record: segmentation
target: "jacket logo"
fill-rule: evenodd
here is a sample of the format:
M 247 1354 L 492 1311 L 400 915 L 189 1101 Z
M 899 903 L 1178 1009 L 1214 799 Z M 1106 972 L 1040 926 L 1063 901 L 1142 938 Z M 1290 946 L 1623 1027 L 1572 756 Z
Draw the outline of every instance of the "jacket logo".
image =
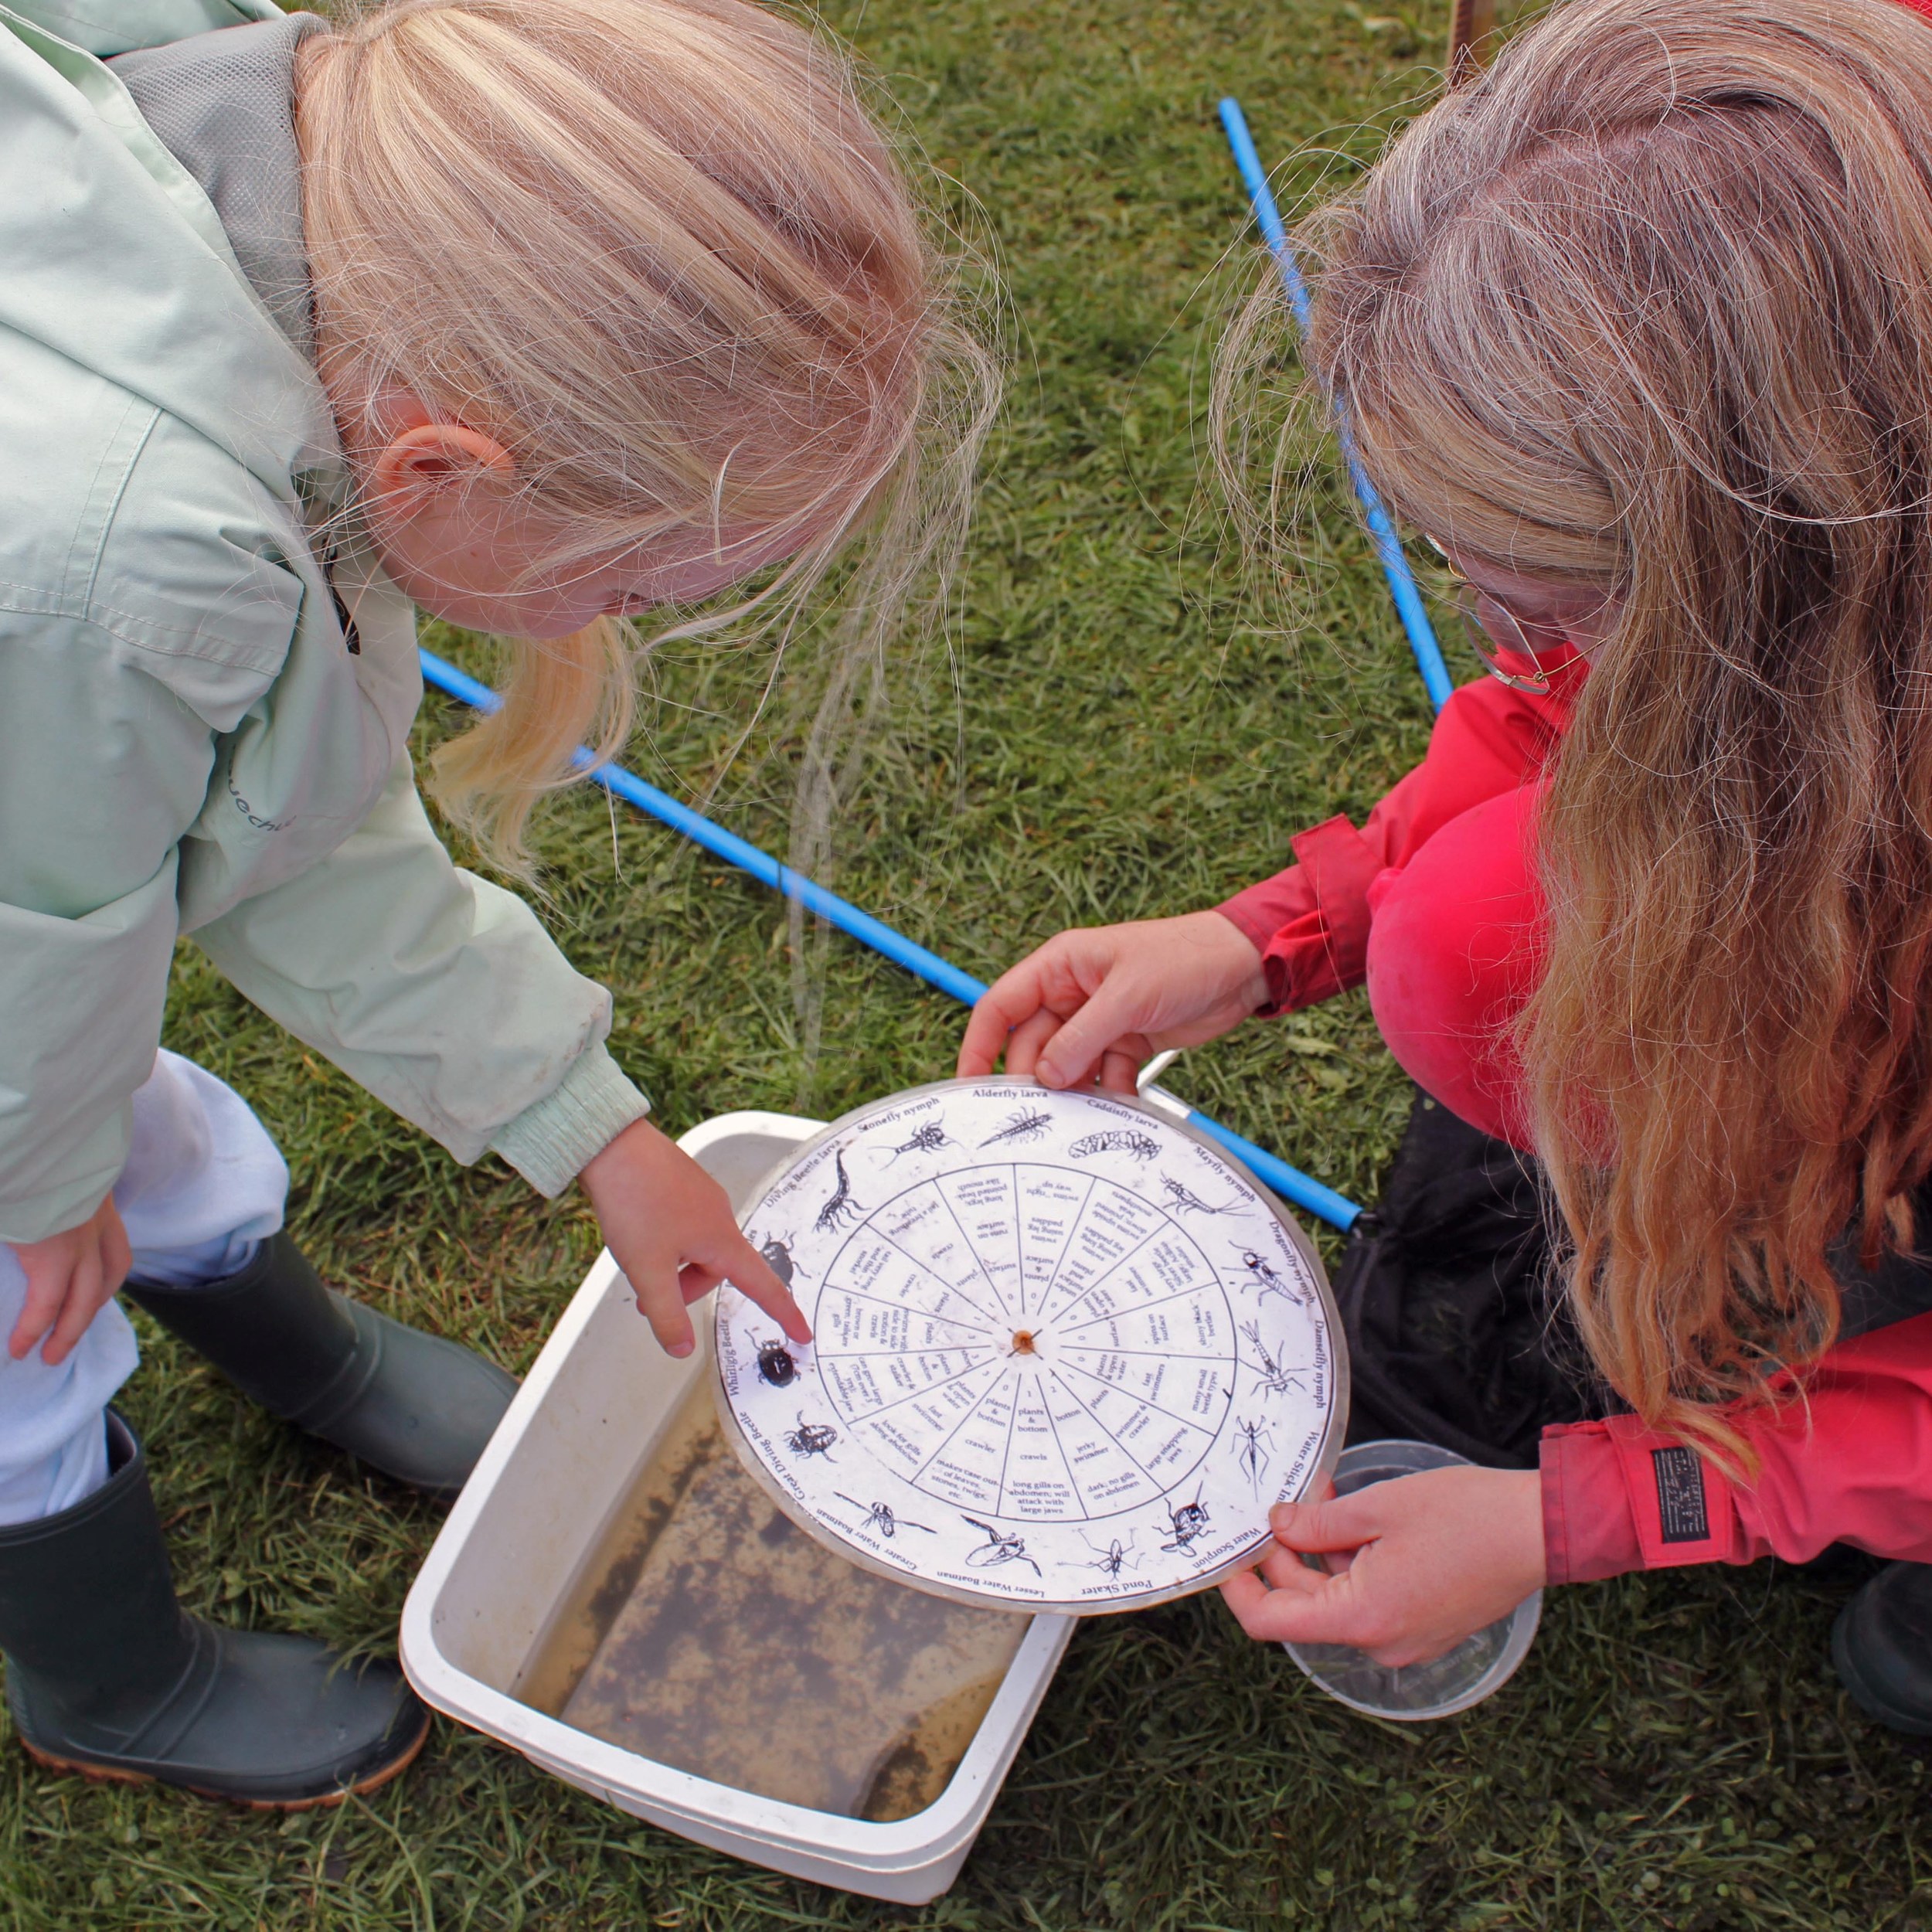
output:
M 286 821 L 277 821 L 256 814 L 249 801 L 240 793 L 233 781 L 231 767 L 225 774 L 226 789 L 238 811 L 257 830 L 277 831 L 284 828 Z
M 1653 1467 L 1658 1494 L 1662 1539 L 1665 1544 L 1708 1540 L 1710 1532 L 1702 1468 L 1692 1449 L 1679 1445 L 1652 1450 Z

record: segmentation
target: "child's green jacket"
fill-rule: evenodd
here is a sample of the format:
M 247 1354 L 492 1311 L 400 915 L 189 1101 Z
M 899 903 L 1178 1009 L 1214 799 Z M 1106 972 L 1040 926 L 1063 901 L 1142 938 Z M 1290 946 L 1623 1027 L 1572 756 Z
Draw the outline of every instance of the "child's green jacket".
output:
M 206 196 L 150 131 L 102 56 L 274 13 L 264 0 L 18 0 L 0 12 L 0 1240 L 36 1240 L 84 1219 L 115 1182 L 128 1148 L 131 1095 L 152 1070 L 176 935 L 193 938 L 251 1001 L 466 1162 L 494 1147 L 545 1192 L 556 1192 L 647 1104 L 607 1054 L 610 997 L 570 968 L 520 900 L 454 866 L 430 826 L 413 786 L 406 737 L 421 693 L 410 606 L 386 581 L 336 574 L 361 644 L 353 654 L 308 532 L 320 507 L 342 502 L 347 481 L 320 383 L 246 284 Z

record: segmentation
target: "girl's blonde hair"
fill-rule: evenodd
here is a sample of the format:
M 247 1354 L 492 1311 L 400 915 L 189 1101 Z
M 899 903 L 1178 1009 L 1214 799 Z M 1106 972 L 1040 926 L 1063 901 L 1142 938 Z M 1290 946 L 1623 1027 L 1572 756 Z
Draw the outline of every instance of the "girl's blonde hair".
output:
M 837 723 L 920 582 L 944 583 L 963 532 L 975 457 L 997 395 L 991 359 L 959 319 L 955 277 L 926 235 L 904 172 L 864 102 L 851 62 L 821 37 L 747 0 L 395 0 L 304 43 L 298 100 L 308 243 L 333 389 L 368 398 L 400 387 L 505 444 L 535 506 L 571 534 L 543 564 L 546 573 L 693 529 L 750 551 L 777 542 L 791 558 L 754 604 L 793 613 L 855 528 L 869 523 L 871 541 L 846 590 L 840 653 L 804 761 L 801 801 L 823 831 Z M 571 752 L 582 740 L 608 757 L 627 736 L 634 695 L 630 627 L 607 618 L 566 639 L 515 647 L 502 710 L 437 753 L 438 799 L 499 862 L 522 869 L 523 830 L 536 797 L 572 777 Z M 750 607 L 680 628 L 710 630 Z
M 1547 895 L 1546 967 L 1519 1030 L 1538 1147 L 1573 1242 L 1567 1287 L 1594 1357 L 1637 1411 L 1750 1464 L 1716 1404 L 1755 1396 L 1830 1344 L 1839 1320 L 1832 1257 L 1840 1243 L 1869 1266 L 1911 1236 L 1910 1196 L 1932 1167 L 1932 26 L 1888 0 L 1575 0 L 1519 38 L 1487 77 L 1427 114 L 1311 234 L 1321 263 L 1311 358 L 1325 385 L 1345 395 L 1363 460 L 1397 512 L 1467 560 L 1622 597 L 1617 630 L 1596 655 L 1541 811 L 1538 861 Z

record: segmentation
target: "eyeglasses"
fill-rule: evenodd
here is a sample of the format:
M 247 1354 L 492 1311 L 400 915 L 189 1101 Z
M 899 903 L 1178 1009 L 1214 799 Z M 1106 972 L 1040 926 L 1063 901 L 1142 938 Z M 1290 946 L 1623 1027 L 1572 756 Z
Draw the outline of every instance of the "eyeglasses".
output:
M 1577 643 L 1562 625 L 1522 617 L 1499 598 L 1474 584 L 1450 561 L 1443 547 L 1432 539 L 1426 539 L 1443 561 L 1454 585 L 1458 607 L 1471 645 L 1490 675 L 1513 689 L 1532 695 L 1546 695 L 1552 690 L 1551 672 L 1543 668 L 1540 660 L 1545 654 L 1577 653 Z M 1537 668 L 1529 674 L 1509 668 L 1498 653 L 1527 661 Z
M 1547 625 L 1527 625 L 1505 605 L 1465 579 L 1457 579 L 1456 600 L 1469 643 L 1490 675 L 1513 689 L 1533 695 L 1547 695 L 1552 689 L 1549 673 L 1541 667 L 1539 651 L 1552 651 L 1569 647 L 1570 641 L 1561 631 Z M 1538 668 L 1529 674 L 1509 668 L 1497 653 L 1502 651 L 1527 661 Z M 1532 631 L 1544 639 L 1540 646 L 1532 641 Z

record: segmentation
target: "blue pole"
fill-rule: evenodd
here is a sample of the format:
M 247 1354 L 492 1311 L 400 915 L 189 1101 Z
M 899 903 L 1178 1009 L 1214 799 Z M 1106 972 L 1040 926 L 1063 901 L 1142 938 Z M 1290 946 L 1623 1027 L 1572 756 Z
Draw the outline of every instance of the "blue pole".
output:
M 1448 699 L 1453 684 L 1397 533 L 1376 490 L 1360 462 L 1338 400 L 1338 436 L 1350 478 L 1432 704 L 1438 712 Z M 1305 338 L 1311 325 L 1310 298 L 1240 106 L 1232 96 L 1219 103 L 1219 113 L 1236 165 L 1267 246 L 1273 254 L 1298 329 Z
M 781 892 L 814 914 L 964 1004 L 973 1005 L 987 990 L 984 983 L 627 770 L 611 764 L 595 765 L 588 750 L 579 747 L 574 761 L 592 781 L 682 835 L 702 849 Z M 1191 1107 L 1185 1111 L 1188 1124 L 1226 1148 L 1279 1195 L 1345 1231 L 1361 1213 L 1356 1204 Z M 427 650 L 418 651 L 426 682 L 483 713 L 495 711 L 502 702 L 493 690 Z

